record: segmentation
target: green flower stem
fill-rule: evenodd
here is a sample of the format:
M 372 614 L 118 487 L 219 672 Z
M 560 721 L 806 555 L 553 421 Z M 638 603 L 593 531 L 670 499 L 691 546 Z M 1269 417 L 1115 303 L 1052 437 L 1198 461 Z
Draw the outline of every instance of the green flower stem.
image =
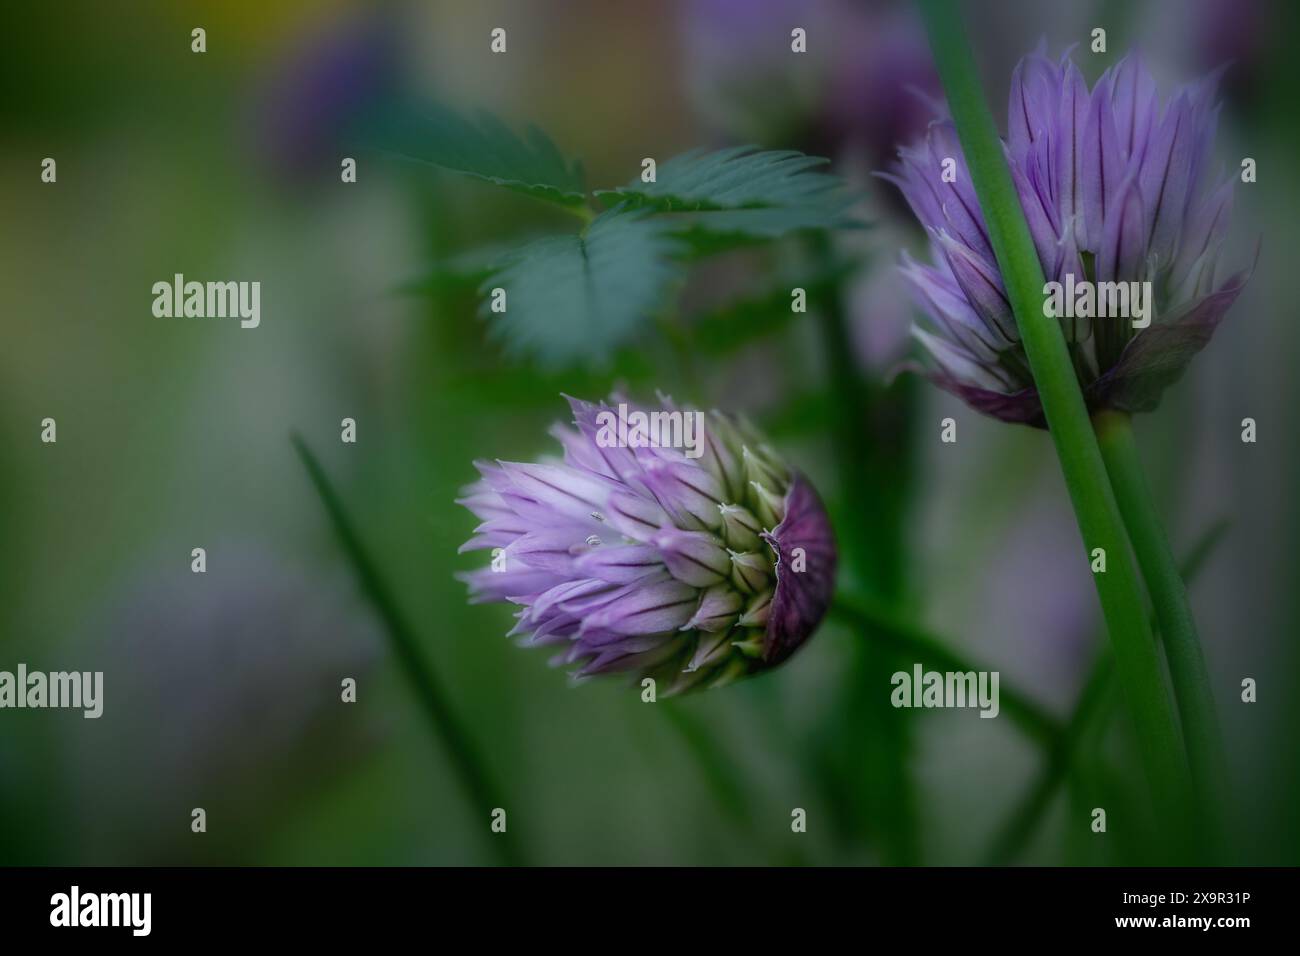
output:
M 366 551 L 324 469 L 299 435 L 293 433 L 291 440 L 327 512 L 340 543 L 352 566 L 364 594 L 380 617 L 398 662 L 407 675 L 435 735 L 442 743 L 475 812 L 483 814 L 482 833 L 505 865 L 518 865 L 522 859 L 518 845 L 510 832 L 493 834 L 489 831 L 487 815 L 493 808 L 505 806 L 472 739 L 454 712 L 438 680 L 434 669 Z
M 659 708 L 692 757 L 723 818 L 733 825 L 745 841 L 770 853 L 769 832 L 759 826 L 754 814 L 755 796 L 753 786 L 725 748 L 721 745 L 705 724 L 682 703 L 676 700 L 665 700 L 660 703 Z M 802 862 L 802 856 L 782 858 L 779 863 Z
M 660 709 L 695 759 L 708 786 L 726 816 L 750 834 L 754 836 L 754 821 L 750 796 L 740 781 L 740 774 L 728 753 L 718 745 L 701 721 L 688 711 L 676 700 L 662 701 Z
M 937 65 L 1034 378 L 1086 550 L 1083 559 L 1096 547 L 1106 550 L 1107 572 L 1093 574 L 1128 706 L 1131 711 L 1158 818 L 1170 822 L 1169 835 L 1183 836 L 1185 823 L 1183 796 L 1188 787 L 1188 771 L 1181 751 L 1176 720 L 1162 674 L 1161 663 L 1119 511 L 1059 323 L 1043 315 L 1043 274 L 964 35 L 963 25 L 953 0 L 920 0 Z
M 831 289 L 817 309 L 833 402 L 831 427 L 837 463 L 843 549 L 849 571 L 875 598 L 898 601 L 898 563 L 903 547 L 898 521 L 901 508 L 889 509 L 878 480 L 883 470 L 875 460 L 870 429 L 872 397 L 856 366 L 841 287 Z M 886 861 L 899 866 L 918 863 L 920 848 L 916 801 L 907 766 L 909 744 L 907 723 L 889 704 L 886 694 L 873 695 L 866 688 L 879 686 L 899 667 L 892 654 L 859 642 L 854 646 L 851 670 L 855 688 L 847 717 L 854 733 L 861 733 L 863 753 L 858 761 L 863 779 L 864 823 L 875 828 Z M 821 231 L 810 237 L 811 252 L 827 270 L 832 269 L 835 254 L 831 237 Z
M 1194 785 L 1199 821 L 1212 851 L 1222 851 L 1222 815 L 1227 780 L 1226 761 L 1210 681 L 1186 589 L 1159 518 L 1158 512 L 1142 468 L 1129 414 L 1104 410 L 1093 418 L 1105 464 L 1140 567 L 1152 599 L 1180 715 Z
M 1014 861 L 1021 853 L 1045 817 L 1051 802 L 1074 760 L 1081 740 L 1106 713 L 1114 682 L 1113 660 L 1109 653 L 1103 653 L 1097 659 L 1063 733 L 1054 744 L 1048 760 L 1023 796 L 1013 807 L 997 830 L 987 855 L 988 865 L 1003 865 Z M 1227 520 L 1219 520 L 1202 534 L 1181 565 L 1181 578 L 1190 585 L 1227 530 Z
M 1059 786 L 1065 781 L 1085 732 L 1091 729 L 1113 684 L 1114 675 L 1113 660 L 1109 654 L 1104 654 L 1096 662 L 1065 729 L 1052 745 L 1046 763 L 1022 798 L 1015 804 L 1002 825 L 997 831 L 988 854 L 988 865 L 1004 865 L 1013 861 L 1022 852 L 1044 817 Z

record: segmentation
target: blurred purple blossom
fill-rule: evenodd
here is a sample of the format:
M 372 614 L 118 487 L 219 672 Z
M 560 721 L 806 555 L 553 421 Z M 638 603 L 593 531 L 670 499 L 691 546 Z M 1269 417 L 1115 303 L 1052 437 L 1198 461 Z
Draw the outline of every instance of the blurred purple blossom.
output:
M 890 0 L 855 2 L 848 0 L 690 0 L 684 4 L 683 34 L 690 87 L 699 111 L 714 125 L 732 136 L 832 155 L 856 149 L 875 165 L 884 160 L 896 144 L 920 133 L 931 115 L 924 96 L 938 94 L 939 86 L 920 21 L 908 5 Z M 791 31 L 797 26 L 807 31 L 807 54 L 791 52 Z
M 662 408 L 638 409 L 619 399 L 619 409 L 569 398 L 577 429 L 556 425 L 551 432 L 564 448 L 562 461 L 476 463 L 482 476 L 459 501 L 483 521 L 461 551 L 493 549 L 494 565 L 462 575 L 475 602 L 507 601 L 520 607 L 512 634 L 526 646 L 558 645 L 563 648 L 551 663 L 576 666 L 575 677 L 618 671 L 655 679 L 666 696 L 695 688 L 716 687 L 783 662 L 809 638 L 826 611 L 834 584 L 836 553 L 829 522 L 813 486 L 786 465 L 748 424 L 714 411 L 704 415 L 662 399 Z M 700 415 L 702 430 L 696 458 L 675 447 L 645 447 L 641 441 L 613 444 L 606 426 L 615 413 L 630 421 L 635 411 Z
M 331 21 L 308 36 L 296 49 L 285 52 L 283 61 L 259 88 L 256 107 L 257 141 L 267 163 L 280 175 L 296 175 L 320 169 L 337 170 L 340 157 L 332 155 L 344 148 L 350 133 L 370 108 L 398 95 L 400 76 L 397 58 L 400 26 L 392 9 L 380 9 Z
M 1137 332 L 1124 318 L 1060 319 L 1089 407 L 1149 411 L 1209 339 L 1247 279 L 1245 272 L 1220 281 L 1216 273 L 1230 214 L 1234 174 L 1212 181 L 1208 169 L 1217 121 L 1216 73 L 1178 90 L 1162 109 L 1153 78 L 1135 53 L 1105 72 L 1091 91 L 1068 55 L 1054 63 L 1040 50 L 1020 61 L 1011 80 L 1007 153 L 1014 181 L 1047 281 L 1150 282 L 1156 299 L 1153 323 Z M 935 365 L 928 377 L 975 408 L 1002 420 L 1043 425 L 1042 410 L 952 120 L 935 120 L 920 144 L 899 150 L 899 163 L 884 177 L 898 185 L 931 238 L 931 266 L 904 257 L 903 269 L 933 327 L 913 330 Z M 943 162 L 956 159 L 955 181 L 945 182 Z

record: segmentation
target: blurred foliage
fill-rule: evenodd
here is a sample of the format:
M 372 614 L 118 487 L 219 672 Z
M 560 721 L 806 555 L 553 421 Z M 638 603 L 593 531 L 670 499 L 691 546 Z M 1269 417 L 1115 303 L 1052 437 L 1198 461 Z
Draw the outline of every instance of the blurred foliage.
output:
M 661 223 L 640 213 L 619 208 L 600 214 L 581 234 L 546 237 L 522 246 L 500 259 L 478 290 L 483 301 L 478 313 L 491 321 L 490 332 L 509 355 L 535 358 L 546 366 L 563 366 L 579 360 L 592 364 L 605 364 L 614 349 L 628 343 L 663 305 L 670 287 L 680 276 L 680 267 L 670 258 L 675 244 Z M 505 293 L 500 309 L 495 308 L 497 287 Z
M 580 364 L 608 366 L 613 351 L 643 337 L 646 325 L 666 310 L 668 296 L 684 277 L 680 263 L 747 245 L 766 243 L 792 233 L 861 225 L 846 212 L 855 197 L 842 180 L 821 170 L 827 160 L 792 152 L 739 147 L 710 152 L 690 150 L 617 190 L 596 190 L 592 196 L 614 206 L 597 214 L 587 203 L 580 163 L 565 161 L 549 138 L 533 125 L 522 140 L 489 113 L 480 110 L 474 122 L 441 105 L 418 107 L 407 104 L 386 109 L 382 120 L 367 123 L 361 140 L 387 154 L 418 160 L 573 209 L 584 221 L 579 233 L 544 237 L 510 249 L 498 243 L 462 251 L 443 260 L 423 277 L 400 285 L 402 291 L 418 291 L 473 278 L 479 282 L 480 316 L 490 321 L 490 333 L 507 354 L 557 368 Z M 788 302 L 767 296 L 747 300 L 740 315 L 751 321 L 790 311 Z M 712 320 L 707 331 L 717 351 L 724 323 Z M 738 345 L 752 337 L 743 330 L 734 338 Z
M 981 421 L 909 377 L 888 384 L 897 355 L 841 344 L 844 361 L 867 375 L 869 478 L 841 488 L 829 424 L 842 415 L 816 318 L 837 302 L 855 333 L 908 320 L 900 288 L 863 304 L 863 284 L 888 280 L 899 250 L 923 243 L 857 148 L 795 115 L 779 127 L 749 122 L 738 147 L 695 109 L 687 76 L 711 65 L 686 55 L 685 15 L 701 4 L 637 5 L 575 0 L 563 9 L 514 1 L 323 4 L 143 0 L 128 17 L 91 2 L 8 6 L 3 137 L 5 348 L 0 349 L 0 470 L 5 580 L 0 666 L 76 667 L 125 581 L 229 533 L 252 535 L 328 590 L 344 560 L 286 438 L 297 427 L 313 443 L 496 781 L 528 859 L 555 864 L 876 863 L 902 851 L 927 864 L 978 862 L 1043 763 L 1010 722 L 961 713 L 877 712 L 887 660 L 862 667 L 863 634 L 834 621 L 780 671 L 661 711 L 612 683 L 570 690 L 542 656 L 510 646 L 508 609 L 468 606 L 453 573 L 472 564 L 455 553 L 475 522 L 452 502 L 480 456 L 522 458 L 553 448 L 544 429 L 563 414 L 562 392 L 595 399 L 616 385 L 746 412 L 811 475 L 840 526 L 854 495 L 902 526 L 871 544 L 901 585 L 901 604 L 971 658 L 991 662 L 1064 721 L 1093 656 L 1090 586 L 1055 468 L 1039 436 Z M 1239 195 L 1240 220 L 1267 236 L 1258 274 L 1239 312 L 1143 435 L 1179 544 L 1227 509 L 1235 528 L 1195 589 L 1235 751 L 1242 861 L 1292 863 L 1300 858 L 1297 776 L 1296 505 L 1297 336 L 1290 277 L 1273 263 L 1296 238 L 1294 177 L 1271 174 Z M 170 863 L 485 864 L 486 812 L 466 801 L 394 659 L 361 689 L 352 718 L 384 727 L 373 750 L 359 758 L 323 741 L 327 785 L 288 787 L 289 765 L 260 784 L 296 793 L 246 832 L 217 823 L 202 851 L 181 840 Z M 286 179 L 262 165 L 278 131 L 251 122 L 289 57 L 372 16 L 391 17 L 404 44 L 402 87 L 426 114 L 388 132 L 413 163 L 362 161 L 356 184 L 339 185 L 339 145 L 316 151 Z M 72 755 L 100 742 L 94 720 L 31 711 L 0 714 L 0 862 L 135 862 L 137 852 Z M 605 214 L 621 247 L 581 284 L 568 272 L 565 296 L 616 295 L 626 258 L 649 257 L 655 294 L 606 329 L 558 310 L 526 319 L 534 341 L 570 336 L 562 362 L 504 361 L 481 289 L 533 259 L 571 263 Z M 1144 858 L 1136 767 L 1121 718 L 1080 742 L 1081 770 L 1093 782 L 1049 802 L 1019 861 L 1113 863 Z M 1169 3 L 1015 3 L 985 9 L 975 38 L 996 110 L 1014 62 L 1045 33 L 1055 48 L 1086 36 L 1079 23 L 1107 22 L 1114 56 L 1134 37 L 1192 47 L 1167 30 Z M 1248 36 L 1269 40 L 1223 113 L 1229 155 L 1255 155 L 1262 171 L 1287 169 L 1296 142 L 1293 4 Z M 148 286 L 178 270 L 196 277 L 262 279 L 265 319 L 255 332 L 151 319 Z M 748 102 L 789 101 L 788 5 L 752 3 L 725 14 L 754 31 L 763 56 L 738 55 Z M 767 199 L 740 178 L 715 195 L 702 167 L 723 178 L 735 163 L 773 163 L 773 184 L 813 191 L 835 179 L 865 186 L 854 212 Z M 877 3 L 832 2 L 802 64 L 818 67 L 831 40 L 851 62 L 866 63 L 867 36 L 834 29 Z M 858 118 L 871 98 L 910 103 L 910 92 L 886 76 L 875 90 L 818 86 L 801 97 Z M 1077 827 L 1077 809 L 1099 799 L 1131 823 L 1099 840 Z M 1267 439 L 1242 456 L 1236 423 L 1255 414 Z M 1236 705 L 1238 675 L 1265 675 L 1259 704 Z M 59 445 L 43 448 L 33 439 L 45 414 L 59 418 Z M 634 175 L 645 155 L 672 155 L 647 185 Z M 143 823 L 188 831 L 188 805 Z M 488 54 L 488 29 L 510 27 L 510 55 Z M 59 157 L 58 187 L 38 182 L 40 158 Z M 935 441 L 942 417 L 958 419 L 960 445 Z M 338 444 L 340 417 L 359 421 L 359 445 Z M 298 673 L 276 673 L 286 700 L 303 694 Z M 207 25 L 209 53 L 190 54 L 189 30 Z M 806 238 L 833 232 L 830 255 L 810 255 Z M 794 806 L 809 810 L 809 833 L 789 832 Z M 1202 0 L 1176 24 L 1195 27 L 1213 4 Z M 789 309 L 794 286 L 808 291 L 808 316 Z M 726 47 L 752 40 L 737 28 L 713 37 Z M 1169 74 L 1213 67 L 1164 59 Z M 302 110 L 329 119 L 329 95 Z M 532 282 L 558 281 L 561 272 L 536 267 Z M 643 203 L 638 219 L 603 207 Z M 484 104 L 484 114 L 426 104 Z M 212 681 L 239 679 L 215 661 Z M 534 117 L 552 138 L 513 121 Z M 833 177 L 807 154 L 831 156 Z M 196 741 L 185 759 L 209 759 Z
M 480 109 L 471 120 L 444 106 L 433 104 L 386 111 L 382 120 L 371 120 L 363 137 L 372 147 L 399 157 L 426 163 L 483 180 L 543 200 L 569 206 L 584 203 L 586 193 L 581 163 L 566 160 L 545 133 L 531 125 L 520 138 L 490 113 Z

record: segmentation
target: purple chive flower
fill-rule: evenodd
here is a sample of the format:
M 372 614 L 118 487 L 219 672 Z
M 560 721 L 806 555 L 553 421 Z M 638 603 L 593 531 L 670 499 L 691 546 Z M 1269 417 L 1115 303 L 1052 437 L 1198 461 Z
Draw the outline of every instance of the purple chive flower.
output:
M 835 579 L 836 552 L 828 519 L 812 484 L 785 464 L 746 423 L 714 411 L 707 414 L 678 407 L 662 397 L 662 408 L 644 409 L 621 400 L 599 405 L 569 398 L 576 429 L 558 425 L 551 431 L 564 448 L 561 461 L 476 463 L 482 477 L 458 500 L 483 521 L 461 551 L 491 549 L 493 565 L 463 575 L 474 602 L 506 601 L 520 606 L 513 635 L 525 646 L 556 645 L 563 648 L 551 663 L 573 666 L 577 677 L 616 672 L 655 679 L 663 695 L 720 685 L 782 663 L 809 638 L 826 611 Z M 683 416 L 681 429 L 628 430 L 621 440 L 617 420 L 636 425 L 636 415 Z M 686 436 L 682 443 L 658 440 L 661 434 Z
M 1221 281 L 1216 276 L 1232 200 L 1232 176 L 1213 182 L 1208 169 L 1216 125 L 1215 74 L 1178 90 L 1162 108 L 1153 78 L 1135 53 L 1104 73 L 1091 90 L 1067 54 L 1057 63 L 1038 50 L 1016 66 L 1011 85 L 1007 158 L 1047 282 L 1150 283 L 1155 315 L 1144 329 L 1121 317 L 1060 319 L 1089 408 L 1149 411 L 1205 344 L 1247 280 L 1244 271 Z M 900 150 L 896 168 L 883 176 L 898 185 L 931 238 L 932 266 L 905 257 L 902 268 L 932 326 L 913 330 L 934 364 L 927 377 L 975 408 L 1002 420 L 1044 426 L 1043 412 L 952 120 L 933 121 L 922 143 Z M 955 182 L 943 181 L 944 159 L 956 160 Z

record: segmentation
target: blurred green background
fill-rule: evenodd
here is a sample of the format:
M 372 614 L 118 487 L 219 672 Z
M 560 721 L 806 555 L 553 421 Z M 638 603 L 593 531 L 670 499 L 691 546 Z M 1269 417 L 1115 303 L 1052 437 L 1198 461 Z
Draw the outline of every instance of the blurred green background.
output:
M 105 670 L 105 717 L 50 711 L 0 711 L 0 863 L 474 864 L 496 862 L 487 807 L 470 806 L 387 645 L 288 441 L 295 428 L 316 448 L 503 793 L 511 831 L 529 862 L 554 864 L 979 863 L 1014 814 L 1043 757 L 1009 720 L 884 708 L 892 659 L 855 631 L 831 622 L 784 668 L 721 691 L 653 707 L 615 681 L 572 687 L 544 654 L 511 647 L 507 608 L 469 605 L 453 574 L 479 561 L 456 553 L 476 521 L 454 502 L 476 458 L 528 460 L 554 448 L 544 429 L 567 414 L 560 392 L 596 399 L 617 384 L 749 413 L 842 515 L 848 495 L 868 496 L 882 531 L 863 572 L 948 642 L 1065 718 L 1096 653 L 1097 605 L 1047 436 L 987 420 L 910 377 L 890 383 L 889 370 L 907 354 L 908 296 L 893 274 L 899 250 L 923 242 L 890 186 L 870 176 L 926 118 L 910 88 L 938 90 L 907 3 L 690 2 L 164 3 L 8 5 L 2 23 L 0 454 L 0 669 Z M 1230 59 L 1216 158 L 1256 157 L 1260 182 L 1236 187 L 1236 262 L 1264 248 L 1254 277 L 1209 348 L 1137 431 L 1177 551 L 1223 519 L 1229 529 L 1192 588 L 1234 769 L 1234 855 L 1239 862 L 1299 863 L 1300 599 L 1296 588 L 1298 345 L 1292 248 L 1300 239 L 1290 3 L 981 3 L 972 40 L 999 123 L 1012 67 L 1042 36 L 1056 52 L 1106 26 L 1111 53 L 1081 62 L 1091 80 L 1135 42 L 1145 48 L 1165 91 Z M 862 191 L 872 229 L 836 237 L 837 251 L 858 266 L 840 290 L 850 314 L 854 357 L 879 404 L 860 440 L 879 467 L 855 489 L 838 482 L 825 349 L 810 315 L 727 350 L 690 345 L 691 317 L 744 294 L 800 256 L 798 242 L 744 250 L 711 260 L 681 291 L 680 338 L 651 333 L 605 368 L 539 371 L 487 340 L 472 283 L 434 282 L 415 295 L 397 291 L 471 248 L 575 226 L 542 203 L 435 170 L 362 155 L 356 184 L 338 182 L 346 130 L 397 95 L 492 111 L 514 129 L 535 122 L 603 188 L 637 176 L 642 158 L 743 141 L 819 153 Z M 1046 864 L 1140 860 L 1140 814 L 1114 813 L 1104 841 L 1085 831 L 1092 793 L 1067 781 L 1015 859 Z M 154 319 L 150 287 L 172 277 L 261 281 L 261 327 L 243 331 L 233 319 Z M 1089 758 L 1114 767 L 1102 798 L 1121 808 L 1138 787 L 1120 719 Z M 809 54 L 789 54 L 791 27 L 809 30 Z M 489 30 L 508 28 L 508 54 L 489 53 Z M 959 444 L 939 443 L 939 421 L 957 419 Z M 339 702 L 339 680 L 358 678 L 358 703 Z M 357 444 L 338 442 L 341 418 L 358 421 Z M 1259 681 L 1258 703 L 1239 702 L 1243 677 Z M 208 809 L 208 833 L 189 832 L 194 806 Z M 1245 416 L 1260 423 L 1257 445 L 1239 441 Z M 207 574 L 189 572 L 193 547 L 207 548 Z M 58 444 L 39 442 L 44 417 L 57 419 Z M 790 832 L 793 807 L 808 810 L 808 833 Z M 45 156 L 57 158 L 57 185 L 38 178 Z M 195 26 L 207 29 L 207 53 L 189 51 Z

